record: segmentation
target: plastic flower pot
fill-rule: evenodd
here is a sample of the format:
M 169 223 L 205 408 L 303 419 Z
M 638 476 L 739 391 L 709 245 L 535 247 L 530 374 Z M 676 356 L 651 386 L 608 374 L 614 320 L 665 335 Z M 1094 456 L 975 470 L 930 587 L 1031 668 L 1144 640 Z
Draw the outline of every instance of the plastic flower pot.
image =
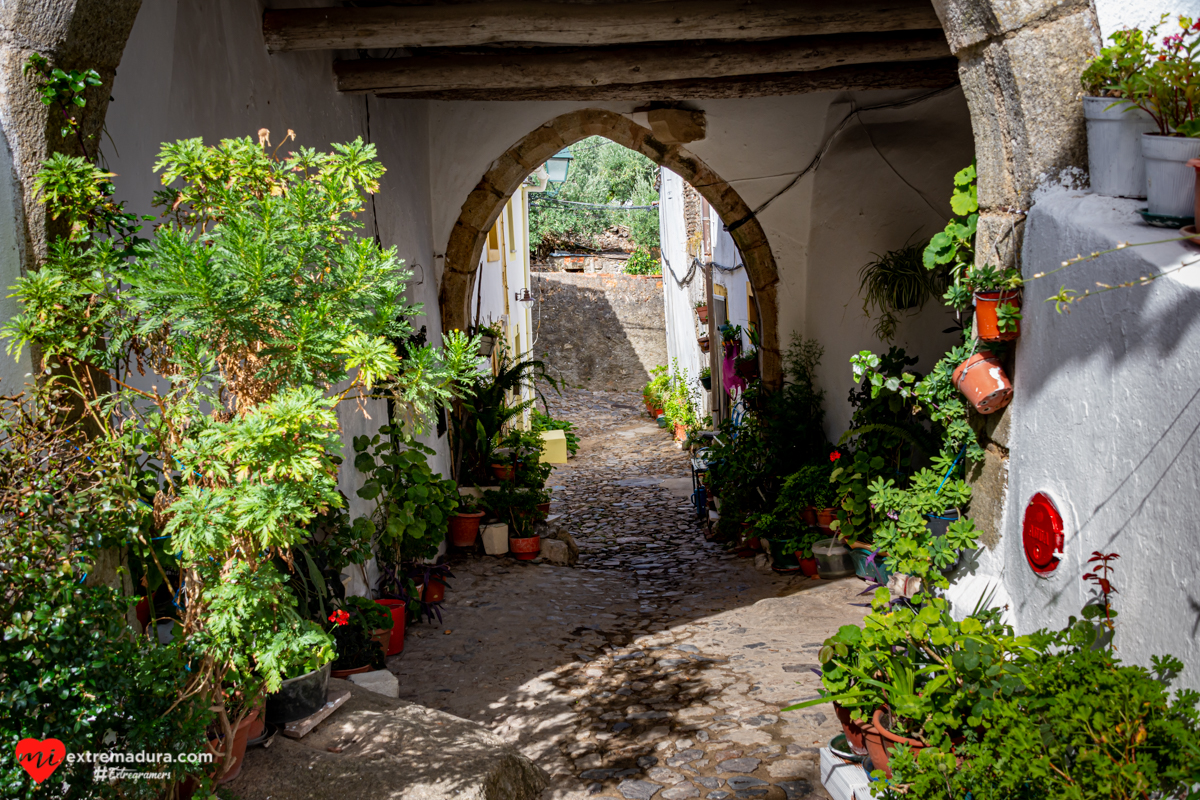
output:
M 1142 152 L 1145 159 L 1147 182 L 1147 209 L 1150 214 L 1187 218 L 1193 217 L 1195 212 L 1195 173 L 1187 165 L 1187 161 L 1200 157 L 1200 138 L 1175 136 L 1165 136 L 1155 133 L 1142 133 Z
M 829 579 L 849 576 L 854 574 L 854 565 L 850 555 L 850 549 L 834 538 L 819 541 L 813 544 L 813 555 L 817 559 L 820 577 Z
M 429 603 L 441 602 L 444 598 L 446 587 L 442 579 L 435 575 L 432 575 L 424 587 L 423 601 Z
M 496 337 L 491 335 L 484 335 L 480 337 L 479 350 L 479 355 L 483 357 L 490 357 L 493 351 L 496 341 Z
M 668 423 L 666 418 L 660 410 L 656 418 L 657 423 L 660 428 L 666 428 Z
M 989 351 L 981 351 L 973 355 L 953 371 L 952 382 L 980 414 L 987 415 L 1000 410 L 1008 405 L 1012 401 L 1013 388 L 998 359 Z
M 870 552 L 862 549 L 852 549 L 850 554 L 853 562 L 856 576 L 865 579 L 874 579 L 876 575 L 871 564 L 867 564 L 870 556 Z
M 711 375 L 706 376 L 701 376 L 699 380 L 702 385 L 706 391 L 711 391 Z
M 481 521 L 484 516 L 484 512 L 464 513 L 460 512 L 449 519 L 449 530 L 451 542 L 454 546 L 465 548 L 473 546 L 478 536 Z
M 790 552 L 785 550 L 782 542 L 768 541 L 771 554 L 771 567 L 776 573 L 787 574 L 798 572 L 800 568 L 799 562 L 795 552 Z
M 364 666 L 351 669 L 336 670 L 332 670 L 331 677 L 341 679 L 345 679 L 352 675 L 373 671 L 375 671 L 374 667 L 368 664 Z
M 509 542 L 509 551 L 515 555 L 518 560 L 532 560 L 538 557 L 540 553 L 540 536 L 515 538 L 510 537 Z
M 815 509 L 815 519 L 816 525 L 825 531 L 831 531 L 832 522 L 836 519 L 836 510 L 833 508 L 824 508 L 820 509 Z
M 326 664 L 321 668 L 297 677 L 283 681 L 279 691 L 266 698 L 267 723 L 282 725 L 310 716 L 318 711 L 326 702 L 327 685 L 331 670 L 331 664 Z
M 1020 310 L 1021 304 L 1020 290 L 982 291 L 974 294 L 975 315 L 978 337 L 984 342 L 1012 341 L 1020 337 L 1020 320 L 1015 320 L 1015 329 L 1008 331 L 1001 331 L 999 327 L 997 309 L 1001 305 L 1012 305 Z
M 511 481 L 515 479 L 515 467 L 512 465 L 492 464 L 491 467 L 494 474 L 499 481 Z
M 880 552 L 876 552 L 871 565 L 874 569 L 876 582 L 882 586 L 887 586 L 890 580 L 892 574 L 885 564 L 886 553 Z
M 1157 130 L 1157 125 L 1149 114 L 1140 108 L 1132 108 L 1123 100 L 1106 97 L 1082 97 L 1087 132 L 1089 177 L 1092 191 L 1099 195 L 1135 198 L 1146 198 L 1146 169 L 1141 147 L 1141 134 Z
M 798 550 L 796 554 L 800 570 L 806 577 L 813 578 L 819 577 L 819 565 L 816 557 L 800 557 L 800 553 Z
M 231 757 L 234 765 L 223 777 L 215 782 L 219 785 L 226 784 L 237 778 L 241 770 L 245 759 L 246 743 L 249 738 L 248 734 L 258 715 L 257 709 L 249 714 L 237 727 L 233 733 L 234 739 Z M 214 763 L 219 764 L 224 760 L 224 744 L 219 736 L 208 741 L 209 750 L 214 754 Z
M 403 652 L 405 633 L 405 626 L 407 614 L 407 601 L 392 599 L 379 599 L 377 603 L 386 607 L 391 614 L 393 623 L 388 644 L 384 647 L 386 656 L 392 656 Z
M 707 324 L 708 320 L 708 305 L 696 307 L 697 316 L 701 324 Z

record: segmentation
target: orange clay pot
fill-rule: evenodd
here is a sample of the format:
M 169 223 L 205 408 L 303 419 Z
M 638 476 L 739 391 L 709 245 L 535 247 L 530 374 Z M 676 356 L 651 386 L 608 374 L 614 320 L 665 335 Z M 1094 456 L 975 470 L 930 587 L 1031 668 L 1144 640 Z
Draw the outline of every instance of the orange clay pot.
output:
M 998 359 L 990 351 L 982 351 L 973 355 L 955 370 L 952 377 L 954 385 L 967 398 L 980 414 L 987 415 L 1003 409 L 1012 401 L 1013 388 Z
M 1020 335 L 1020 320 L 1016 321 L 1016 330 L 1005 332 L 1000 331 L 998 322 L 997 307 L 1002 304 L 1021 307 L 1020 290 L 975 292 L 975 316 L 978 338 L 983 341 L 994 342 L 1016 340 Z

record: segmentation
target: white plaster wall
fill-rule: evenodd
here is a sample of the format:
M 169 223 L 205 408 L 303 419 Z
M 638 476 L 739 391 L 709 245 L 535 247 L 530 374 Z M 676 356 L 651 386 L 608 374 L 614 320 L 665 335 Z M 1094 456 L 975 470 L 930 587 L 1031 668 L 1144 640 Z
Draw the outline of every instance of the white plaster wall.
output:
M 1020 631 L 1060 626 L 1081 608 L 1089 593 L 1081 579 L 1092 551 L 1120 553 L 1114 580 L 1119 617 L 1115 642 L 1122 659 L 1149 666 L 1151 654 L 1174 654 L 1187 664 L 1182 684 L 1200 689 L 1200 550 L 1195 545 L 1200 473 L 1200 264 L 1142 287 L 1113 291 L 1084 300 L 1068 314 L 1057 314 L 1053 303 L 1041 301 L 1064 284 L 1080 289 L 1125 281 L 1198 260 L 1200 252 L 1191 245 L 1173 243 L 1120 251 L 1026 285 L 1022 333 L 1016 351 L 1011 452 L 1002 539 L 994 552 L 982 551 L 975 575 L 1002 582 Z M 1134 212 L 1139 202 L 1059 190 L 1042 196 L 1030 212 L 1023 254 L 1025 276 L 1054 268 L 1075 255 L 1114 247 L 1119 241 L 1144 242 L 1165 238 L 1162 231 L 1144 226 Z M 1025 505 L 1039 490 L 1050 495 L 1065 522 L 1065 558 L 1051 577 L 1039 577 L 1026 565 L 1020 529 Z
M 1107 37 L 1117 30 L 1128 27 L 1140 27 L 1144 28 L 1157 23 L 1164 13 L 1174 16 L 1185 15 L 1194 18 L 1200 17 L 1200 0 L 1094 0 L 1102 36 L 1108 44 Z M 1175 31 L 1169 29 L 1173 22 L 1162 28 L 1161 34 L 1166 35 Z
M 415 325 L 427 324 L 431 341 L 441 341 L 429 213 L 428 123 L 425 102 L 379 101 L 337 94 L 332 77 L 332 53 L 267 54 L 261 35 L 262 3 L 239 0 L 160 0 L 144 3 L 135 23 L 114 85 L 103 152 L 114 173 L 119 197 L 138 213 L 151 213 L 152 192 L 162 184 L 152 170 L 161 142 L 200 136 L 209 144 L 228 137 L 255 136 L 260 128 L 269 128 L 275 144 L 292 128 L 298 140 L 284 147 L 307 146 L 321 149 L 362 136 L 376 143 L 387 171 L 373 205 L 369 203 L 362 235 L 379 235 L 384 246 L 395 246 L 414 272 L 409 299 L 425 304 L 426 314 Z M 347 451 L 353 435 L 373 434 L 386 419 L 383 403 L 373 402 L 363 411 L 348 403 L 339 410 Z M 370 510 L 355 494 L 363 478 L 348 466 L 338 480 L 355 516 Z M 439 453 L 430 459 L 435 470 L 448 474 L 445 441 L 424 437 Z
M 960 90 L 902 110 L 866 112 L 863 116 L 883 157 L 868 144 L 859 123 L 851 122 L 837 138 L 818 169 L 772 203 L 759 217 L 775 255 L 781 279 L 777 294 L 780 340 L 786 348 L 793 331 L 819 338 L 827 349 L 819 379 L 828 393 L 828 431 L 834 439 L 845 429 L 850 414 L 844 400 L 853 380 L 847 359 L 860 349 L 879 349 L 857 301 L 857 270 L 871 254 L 902 245 L 911 234 L 930 235 L 944 226 L 954 173 L 972 161 L 973 144 L 967 108 Z M 686 146 L 729 182 L 753 209 L 768 199 L 807 166 L 849 110 L 917 96 L 924 92 L 830 93 L 781 97 L 699 101 L 690 105 L 707 113 L 707 136 Z M 439 177 L 432 195 L 433 242 L 443 252 L 462 205 L 494 159 L 541 124 L 570 111 L 591 106 L 616 111 L 647 127 L 645 114 L 631 112 L 639 103 L 513 102 L 431 102 L 431 172 Z M 922 321 L 903 327 L 897 342 L 923 357 L 922 366 L 932 363 L 949 341 L 938 332 L 947 326 L 946 315 L 930 305 Z M 745 304 L 744 291 L 730 290 L 731 302 Z M 884 161 L 885 157 L 904 177 L 897 177 Z
M 22 274 L 22 251 L 20 222 L 23 212 L 11 151 L 2 131 L 0 131 L 0 326 L 20 311 L 18 301 L 9 298 L 10 290 Z M 22 392 L 31 379 L 31 358 L 27 348 L 18 356 L 10 356 L 7 352 L 10 340 L 0 340 L 0 395 L 12 395 Z

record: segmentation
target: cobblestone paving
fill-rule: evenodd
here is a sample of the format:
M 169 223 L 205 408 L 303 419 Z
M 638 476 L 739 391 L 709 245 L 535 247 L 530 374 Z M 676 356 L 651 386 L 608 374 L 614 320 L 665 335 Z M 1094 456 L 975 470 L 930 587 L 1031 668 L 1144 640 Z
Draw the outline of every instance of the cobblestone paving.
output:
M 862 619 L 862 584 L 855 579 L 825 581 L 777 575 L 707 542 L 688 502 L 691 486 L 687 455 L 643 413 L 640 395 L 565 390 L 562 398 L 549 394 L 552 414 L 574 422 L 583 440 L 578 455 L 553 473 L 554 506 L 580 545 L 580 563 L 573 568 L 472 554 L 451 556 L 452 579 L 440 625 L 414 625 L 403 652 L 388 664 L 400 680 L 402 698 L 482 722 L 534 759 L 554 779 L 546 800 L 564 798 L 797 800 L 821 796 L 816 751 L 840 730 L 829 706 L 781 714 L 782 705 L 815 695 L 819 680 L 812 672 L 820 643 L 840 626 Z

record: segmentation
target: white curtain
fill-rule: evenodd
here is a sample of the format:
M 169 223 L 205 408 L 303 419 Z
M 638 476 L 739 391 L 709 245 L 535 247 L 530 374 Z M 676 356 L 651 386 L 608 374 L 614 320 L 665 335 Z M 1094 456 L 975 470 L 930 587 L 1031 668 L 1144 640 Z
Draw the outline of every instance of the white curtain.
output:
M 700 351 L 697 339 L 700 330 L 694 308 L 695 302 L 705 298 L 704 274 L 699 268 L 691 269 L 691 260 L 687 252 L 686 229 L 684 211 L 684 183 L 682 178 L 664 168 L 661 173 L 660 203 L 659 207 L 665 317 L 668 357 L 676 360 L 681 371 L 686 371 L 689 386 L 695 389 L 700 411 L 704 415 L 708 410 L 706 394 L 699 384 L 700 371 L 708 362 L 708 356 Z

